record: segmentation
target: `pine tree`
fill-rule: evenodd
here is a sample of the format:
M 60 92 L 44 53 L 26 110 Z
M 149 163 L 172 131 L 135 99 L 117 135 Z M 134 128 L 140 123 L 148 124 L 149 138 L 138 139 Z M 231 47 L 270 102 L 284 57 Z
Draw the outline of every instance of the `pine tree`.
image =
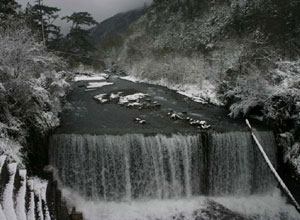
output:
M 89 31 L 82 28 L 89 26 L 96 25 L 97 23 L 91 15 L 87 12 L 74 12 L 72 15 L 63 17 L 62 20 L 65 20 L 72 25 L 71 28 L 70 32 L 67 36 L 66 49 L 67 47 L 68 52 L 74 53 L 86 56 L 88 56 L 90 51 L 91 52 L 95 50 L 95 48 L 90 43 L 88 39 L 89 33 Z
M 0 3 L 0 20 L 4 20 L 8 18 L 9 15 L 13 16 L 17 15 L 17 9 L 21 7 L 20 6 L 15 0 L 1 0 Z
M 58 17 L 59 17 L 57 13 L 61 10 L 60 9 L 56 7 L 52 7 L 41 4 L 40 5 L 40 1 L 36 1 L 36 4 L 32 6 L 32 5 L 28 4 L 26 9 L 26 13 L 32 28 L 40 32 L 42 37 L 43 34 L 45 38 L 46 45 L 50 47 L 56 47 L 56 44 L 60 42 L 61 38 L 60 27 L 56 26 L 54 23 Z M 42 25 L 43 23 L 43 27 L 42 29 Z
M 97 23 L 91 15 L 87 12 L 74 12 L 72 15 L 63 17 L 62 20 L 66 20 L 68 22 L 72 22 L 72 25 L 71 29 L 77 28 L 81 28 L 81 26 L 86 25 L 84 26 L 89 26 L 96 25 Z

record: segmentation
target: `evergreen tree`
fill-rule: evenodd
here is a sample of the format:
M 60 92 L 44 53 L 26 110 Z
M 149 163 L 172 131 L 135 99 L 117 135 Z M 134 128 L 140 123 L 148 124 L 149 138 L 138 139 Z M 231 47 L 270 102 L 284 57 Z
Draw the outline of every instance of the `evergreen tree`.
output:
M 75 28 L 81 28 L 83 26 L 89 26 L 96 25 L 97 23 L 91 15 L 87 12 L 74 12 L 72 15 L 63 17 L 62 20 L 66 20 L 67 22 L 71 22 L 72 24 L 71 30 Z
M 1 0 L 0 3 L 0 21 L 3 20 L 7 19 L 9 15 L 15 16 L 16 14 L 17 16 L 17 9 L 21 7 L 20 6 L 15 0 Z
M 59 27 L 54 24 L 55 20 L 59 17 L 57 13 L 61 10 L 60 9 L 56 7 L 52 7 L 41 4 L 41 2 L 36 0 L 36 4 L 32 6 L 32 5 L 28 4 L 26 9 L 26 13 L 32 28 L 40 32 L 42 37 L 42 35 L 44 35 L 46 44 L 47 46 L 52 48 L 57 46 L 61 39 L 60 27 Z M 43 23 L 43 28 L 42 26 Z
M 89 31 L 82 28 L 87 27 L 94 25 L 98 24 L 97 23 L 91 15 L 87 12 L 74 12 L 72 15 L 63 17 L 62 20 L 66 20 L 69 23 L 71 23 L 71 27 L 70 32 L 67 36 L 66 48 L 68 52 L 69 52 L 86 56 L 88 56 L 90 52 L 94 51 L 96 49 L 90 43 L 88 37 L 89 39 Z

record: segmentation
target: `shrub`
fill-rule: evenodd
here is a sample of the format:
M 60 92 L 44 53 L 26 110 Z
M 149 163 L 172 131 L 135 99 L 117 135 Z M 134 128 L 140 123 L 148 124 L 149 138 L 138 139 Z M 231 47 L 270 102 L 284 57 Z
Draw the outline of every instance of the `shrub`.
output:
M 69 86 L 66 80 L 68 76 L 68 72 L 62 71 L 66 68 L 66 64 L 58 57 L 53 54 L 48 52 L 42 44 L 38 43 L 35 36 L 22 20 L 7 20 L 0 28 L 0 99 L 1 103 L 0 110 L 0 139 L 11 139 L 11 143 L 21 143 L 13 145 L 26 147 L 27 142 L 34 130 L 36 136 L 44 136 L 52 129 L 56 127 L 59 123 L 58 115 L 61 111 L 61 106 Z M 0 151 L 9 152 L 7 149 L 0 149 Z M 4 143 L 10 143 L 8 140 Z

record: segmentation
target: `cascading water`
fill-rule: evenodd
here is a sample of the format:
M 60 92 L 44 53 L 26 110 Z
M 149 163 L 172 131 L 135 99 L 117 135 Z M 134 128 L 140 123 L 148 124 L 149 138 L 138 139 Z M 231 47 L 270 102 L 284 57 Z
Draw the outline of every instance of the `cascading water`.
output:
M 168 136 L 164 135 L 146 136 L 141 134 L 117 136 L 68 135 L 62 134 L 52 136 L 50 155 L 51 164 L 59 170 L 59 176 L 63 183 L 90 198 L 108 201 L 140 199 L 148 198 L 157 199 L 165 199 L 187 197 L 198 195 L 208 195 L 250 194 L 256 191 L 263 191 L 275 185 L 273 178 L 251 139 L 250 134 L 245 132 L 231 132 L 227 133 L 220 133 L 189 135 L 176 135 Z M 261 138 L 271 159 L 275 162 L 275 143 L 271 132 L 258 132 Z
M 255 219 L 298 219 L 293 217 L 279 215 L 284 204 L 279 198 L 274 201 L 280 201 L 271 205 L 272 216 L 265 217 L 267 211 L 261 208 L 275 199 L 271 196 L 257 199 L 252 195 L 271 195 L 276 186 L 274 179 L 248 132 L 237 132 L 215 133 L 208 133 L 188 134 L 158 135 L 128 134 L 120 136 L 104 135 L 57 134 L 52 137 L 50 143 L 50 163 L 58 172 L 58 177 L 64 186 L 79 194 L 73 202 L 83 212 L 88 220 L 104 219 L 108 220 L 155 219 L 170 219 L 179 214 L 184 215 L 186 219 L 195 219 L 195 211 L 201 208 L 208 197 L 212 197 L 221 204 L 241 213 L 249 211 L 242 208 L 245 201 L 237 198 L 250 198 L 246 200 L 260 209 L 255 211 Z M 258 131 L 257 134 L 273 164 L 276 165 L 276 148 L 273 133 L 266 131 Z M 229 219 L 243 219 L 232 215 Z M 221 208 L 213 208 L 214 210 L 205 213 L 214 212 Z M 278 209 L 273 214 L 274 206 Z M 257 212 L 261 212 L 258 218 Z M 70 197 L 75 195 L 71 192 Z M 266 199 L 265 203 L 258 201 L 262 201 Z

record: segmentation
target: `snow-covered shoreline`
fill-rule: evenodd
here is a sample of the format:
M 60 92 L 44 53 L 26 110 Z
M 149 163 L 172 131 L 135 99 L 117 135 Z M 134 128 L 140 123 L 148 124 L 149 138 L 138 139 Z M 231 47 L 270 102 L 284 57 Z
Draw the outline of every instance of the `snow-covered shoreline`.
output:
M 180 94 L 192 99 L 193 101 L 198 102 L 203 104 L 207 104 L 210 103 L 218 106 L 222 106 L 223 104 L 217 97 L 216 89 L 215 88 L 209 81 L 205 80 L 203 81 L 202 86 L 202 90 L 198 85 L 194 84 L 186 84 L 182 85 L 169 83 L 166 79 L 157 80 L 155 81 L 153 80 L 141 79 L 137 77 L 130 75 L 124 77 L 120 77 L 121 79 L 129 81 L 136 83 L 139 82 L 143 83 L 147 83 L 155 85 L 163 86 L 169 89 L 174 90 L 179 94 Z
M 95 73 L 95 74 L 93 73 L 89 75 L 77 75 L 74 77 L 74 81 L 76 82 L 85 81 L 104 81 L 108 79 L 109 77 L 109 75 L 104 73 L 99 73 L 101 74 Z

